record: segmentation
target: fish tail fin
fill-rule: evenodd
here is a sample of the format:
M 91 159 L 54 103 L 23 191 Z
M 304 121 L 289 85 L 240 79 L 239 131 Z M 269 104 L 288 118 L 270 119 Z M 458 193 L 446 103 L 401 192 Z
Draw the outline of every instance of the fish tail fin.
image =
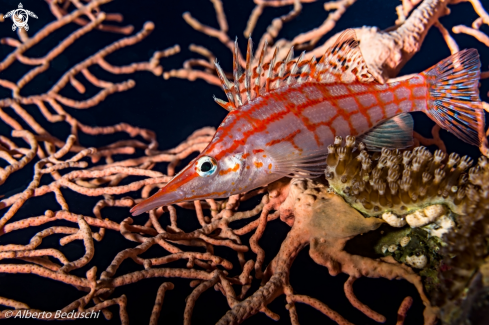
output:
M 462 140 L 468 143 L 479 146 L 485 140 L 484 127 L 484 111 L 480 100 L 478 87 L 480 76 L 480 65 L 479 55 L 476 49 L 468 49 L 459 52 L 443 60 L 436 65 L 420 74 L 425 77 L 428 84 L 428 103 L 425 113 L 441 127 L 446 130 L 453 133 Z

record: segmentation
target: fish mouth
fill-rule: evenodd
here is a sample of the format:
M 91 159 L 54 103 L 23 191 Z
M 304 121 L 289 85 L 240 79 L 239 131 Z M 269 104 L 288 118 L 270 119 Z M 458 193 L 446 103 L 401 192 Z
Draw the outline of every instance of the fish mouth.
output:
M 184 201 L 185 197 L 184 193 L 178 189 L 171 191 L 165 190 L 166 186 L 152 196 L 146 199 L 135 206 L 129 212 L 134 216 L 136 216 L 153 209 L 166 205 L 168 205 L 182 201 Z

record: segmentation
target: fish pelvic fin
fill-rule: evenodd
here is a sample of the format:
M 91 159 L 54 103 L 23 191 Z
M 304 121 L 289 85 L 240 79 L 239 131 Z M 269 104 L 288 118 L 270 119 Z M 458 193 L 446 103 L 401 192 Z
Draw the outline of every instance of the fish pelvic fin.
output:
M 339 35 L 334 44 L 326 50 L 319 62 L 315 57 L 306 60 L 305 51 L 295 59 L 292 46 L 286 53 L 277 49 L 268 49 L 266 43 L 253 56 L 253 49 L 251 37 L 248 41 L 246 59 L 243 73 L 240 64 L 240 53 L 236 40 L 233 55 L 233 82 L 229 81 L 219 64 L 215 63 L 217 73 L 224 91 L 229 102 L 217 99 L 218 104 L 229 111 L 236 109 L 262 96 L 284 87 L 288 87 L 306 82 L 336 83 L 334 82 L 349 83 L 357 81 L 362 82 L 370 82 L 375 80 L 370 73 L 360 50 L 359 43 L 353 29 L 347 29 Z
M 484 113 L 479 96 L 478 84 L 480 77 L 480 62 L 479 55 L 476 49 L 468 49 L 459 52 L 443 60 L 436 65 L 420 74 L 426 78 L 429 92 L 427 106 L 425 113 L 441 127 L 446 130 L 454 134 L 467 143 L 480 146 L 485 136 L 484 131 Z

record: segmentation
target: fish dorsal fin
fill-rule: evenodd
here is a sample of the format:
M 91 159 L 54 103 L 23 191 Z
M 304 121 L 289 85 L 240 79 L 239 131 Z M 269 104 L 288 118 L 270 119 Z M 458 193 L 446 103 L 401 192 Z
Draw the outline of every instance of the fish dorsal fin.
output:
M 229 102 L 214 98 L 218 104 L 229 111 L 235 110 L 259 97 L 284 87 L 288 87 L 306 82 L 337 83 L 350 83 L 355 81 L 364 82 L 370 82 L 374 80 L 367 67 L 362 55 L 353 29 L 349 29 L 340 34 L 333 46 L 329 48 L 317 63 L 315 57 L 306 60 L 304 51 L 298 58 L 294 58 L 293 46 L 291 47 L 283 60 L 279 59 L 280 51 L 276 48 L 268 63 L 264 63 L 264 59 L 267 54 L 267 44 L 265 43 L 258 56 L 253 58 L 252 47 L 252 41 L 249 37 L 244 72 L 242 72 L 239 60 L 239 51 L 236 39 L 233 54 L 233 82 L 229 81 L 219 64 L 215 63 L 217 74 Z
M 315 78 L 318 82 L 329 83 L 341 82 L 342 83 L 350 83 L 355 81 L 364 82 L 371 82 L 374 80 L 373 76 L 369 73 L 366 62 L 363 58 L 356 35 L 353 29 L 347 29 L 339 35 L 333 46 L 328 49 L 316 66 L 315 74 Z
M 401 149 L 413 145 L 413 130 L 414 124 L 412 116 L 408 113 L 402 113 L 381 123 L 368 132 L 359 137 L 359 141 L 364 143 L 370 151 L 379 151 L 383 148 L 394 149 Z

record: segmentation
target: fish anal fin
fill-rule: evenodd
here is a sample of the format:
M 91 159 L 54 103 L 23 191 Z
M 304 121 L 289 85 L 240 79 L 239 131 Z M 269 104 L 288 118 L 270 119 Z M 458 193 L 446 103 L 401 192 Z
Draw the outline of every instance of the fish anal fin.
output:
M 413 145 L 413 130 L 414 124 L 412 116 L 408 113 L 404 113 L 396 116 L 381 123 L 368 132 L 358 137 L 359 141 L 362 141 L 370 151 L 379 151 L 383 148 L 394 149 L 399 149 L 408 147 Z

